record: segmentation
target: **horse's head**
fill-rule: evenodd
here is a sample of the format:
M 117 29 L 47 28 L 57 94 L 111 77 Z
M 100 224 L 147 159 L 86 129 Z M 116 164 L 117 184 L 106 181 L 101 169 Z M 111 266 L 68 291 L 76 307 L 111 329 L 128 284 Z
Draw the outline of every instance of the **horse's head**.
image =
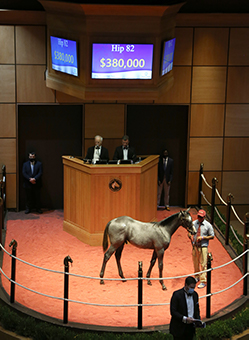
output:
M 191 215 L 189 213 L 190 208 L 185 211 L 180 211 L 179 216 L 181 224 L 185 229 L 193 235 L 194 234 L 196 234 L 196 230 L 193 224 Z

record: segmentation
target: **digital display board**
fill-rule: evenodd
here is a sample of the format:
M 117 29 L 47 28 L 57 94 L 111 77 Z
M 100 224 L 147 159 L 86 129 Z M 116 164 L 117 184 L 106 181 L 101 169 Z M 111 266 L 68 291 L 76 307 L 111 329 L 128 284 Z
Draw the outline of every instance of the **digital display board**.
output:
M 91 75 L 92 79 L 152 79 L 153 53 L 153 44 L 112 44 L 92 43 L 92 70 Z
M 77 42 L 72 40 L 64 39 L 52 36 L 50 36 L 51 48 L 52 69 L 71 75 L 76 76 L 78 76 L 77 49 Z
M 173 69 L 173 62 L 175 46 L 175 40 L 176 40 L 175 38 L 164 42 L 163 52 L 162 63 L 161 72 L 161 76 L 165 75 Z

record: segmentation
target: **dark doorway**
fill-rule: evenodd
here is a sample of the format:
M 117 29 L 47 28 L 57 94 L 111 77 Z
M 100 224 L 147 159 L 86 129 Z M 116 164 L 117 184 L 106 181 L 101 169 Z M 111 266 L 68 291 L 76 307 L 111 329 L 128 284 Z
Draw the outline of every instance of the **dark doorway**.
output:
M 164 148 L 168 149 L 169 155 L 174 161 L 174 166 L 173 179 L 170 191 L 170 205 L 185 206 L 185 195 L 186 173 L 188 123 L 188 106 L 160 105 L 127 105 L 127 133 L 130 137 L 131 145 L 135 147 L 137 155 L 141 155 L 160 154 Z
M 37 159 L 43 163 L 43 169 L 41 197 L 42 208 L 53 209 L 63 209 L 63 172 L 62 155 L 75 155 L 80 156 L 82 153 L 82 106 L 78 105 L 18 105 L 18 144 L 19 166 L 19 209 L 22 210 L 25 208 L 25 194 L 23 186 L 22 166 L 24 161 L 28 160 L 28 152 L 35 151 L 37 155 Z

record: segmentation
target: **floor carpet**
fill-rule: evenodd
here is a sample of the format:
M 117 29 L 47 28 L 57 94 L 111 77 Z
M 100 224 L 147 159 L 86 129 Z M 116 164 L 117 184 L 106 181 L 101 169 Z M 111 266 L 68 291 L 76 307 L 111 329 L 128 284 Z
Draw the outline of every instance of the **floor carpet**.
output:
M 73 264 L 70 268 L 70 273 L 98 278 L 103 259 L 103 252 L 102 247 L 93 247 L 81 242 L 76 238 L 63 231 L 63 211 L 55 211 L 46 211 L 41 215 L 33 214 L 25 215 L 23 211 L 18 213 L 12 212 L 8 213 L 5 249 L 10 252 L 9 244 L 12 239 L 17 240 L 17 257 L 34 265 L 53 270 L 64 271 L 63 259 L 68 255 L 72 258 Z M 111 304 L 116 305 L 137 304 L 137 280 L 124 282 L 118 281 L 105 281 L 105 285 L 100 285 L 99 280 L 81 278 L 70 276 L 69 281 L 69 299 L 90 303 Z M 69 321 L 95 325 L 123 327 L 137 327 L 137 307 L 101 307 L 69 302 Z M 20 284 L 41 293 L 62 298 L 64 293 L 64 275 L 38 269 L 17 261 L 16 268 L 16 281 Z M 173 236 L 169 247 L 164 256 L 164 277 L 174 277 L 193 273 L 193 266 L 191 256 L 192 247 L 185 228 L 180 227 Z M 15 300 L 24 306 L 39 312 L 63 320 L 63 301 L 42 296 L 17 286 Z M 124 248 L 121 261 L 124 274 L 127 278 L 136 278 L 138 274 L 138 261 L 143 261 L 143 273 L 145 277 L 153 251 L 139 249 L 127 243 Z M 184 277 L 165 280 L 167 290 L 163 291 L 158 281 L 152 281 L 152 286 L 148 286 L 144 280 L 143 284 L 143 304 L 152 304 L 169 303 L 173 291 L 184 286 Z M 242 276 L 237 266 L 233 263 L 219 269 L 212 271 L 211 289 L 213 293 L 221 290 L 233 284 Z M 164 306 L 148 306 L 143 308 L 143 327 L 168 324 L 170 320 L 169 305 Z M 242 282 L 225 292 L 211 296 L 211 314 L 222 309 L 243 294 L 243 286 Z M 219 266 L 231 261 L 230 257 L 217 238 L 210 242 L 209 251 L 213 254 L 212 268 Z M 114 255 L 107 264 L 105 278 L 119 278 Z M 11 258 L 4 253 L 3 264 L 3 270 L 10 278 Z M 170 212 L 163 210 L 158 210 L 158 221 L 180 210 L 180 208 L 172 208 Z M 201 298 L 200 303 L 201 316 L 205 319 L 206 309 L 206 298 Z M 2 274 L 2 284 L 7 293 L 10 293 L 10 283 Z M 158 278 L 158 268 L 156 264 L 152 272 L 152 277 Z M 200 297 L 206 294 L 206 289 L 196 289 Z M 196 219 L 196 211 L 192 208 L 190 212 L 193 219 Z

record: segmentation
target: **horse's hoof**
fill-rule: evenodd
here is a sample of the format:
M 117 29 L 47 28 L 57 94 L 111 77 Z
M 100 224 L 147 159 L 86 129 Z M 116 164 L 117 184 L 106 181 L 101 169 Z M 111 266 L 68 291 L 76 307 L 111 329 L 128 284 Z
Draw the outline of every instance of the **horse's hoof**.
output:
M 167 290 L 166 286 L 164 285 L 162 285 L 162 290 Z
M 147 283 L 148 285 L 152 286 L 152 284 L 150 280 L 148 280 Z
M 100 280 L 100 284 L 104 284 L 104 280 Z

